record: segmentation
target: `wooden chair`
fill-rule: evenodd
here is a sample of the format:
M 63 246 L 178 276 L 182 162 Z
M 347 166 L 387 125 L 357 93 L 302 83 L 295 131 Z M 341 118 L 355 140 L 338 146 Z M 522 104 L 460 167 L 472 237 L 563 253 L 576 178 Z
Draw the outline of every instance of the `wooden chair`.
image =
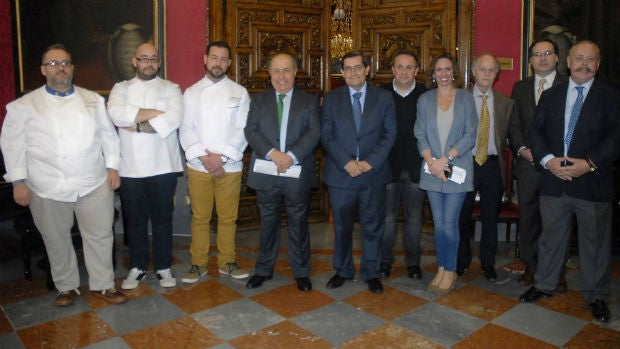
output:
M 505 240 L 510 242 L 510 229 L 512 223 L 516 224 L 515 251 L 515 256 L 519 257 L 520 254 L 518 242 L 519 238 L 518 231 L 519 209 L 518 203 L 511 201 L 514 196 L 512 169 L 512 164 L 513 156 L 510 148 L 506 147 L 503 151 L 503 155 L 505 170 L 505 174 L 504 193 L 499 214 L 498 221 L 500 223 L 506 223 Z M 474 223 L 472 228 L 475 230 L 475 222 L 481 220 L 481 213 L 479 201 L 475 201 L 474 208 L 472 214 L 472 218 Z

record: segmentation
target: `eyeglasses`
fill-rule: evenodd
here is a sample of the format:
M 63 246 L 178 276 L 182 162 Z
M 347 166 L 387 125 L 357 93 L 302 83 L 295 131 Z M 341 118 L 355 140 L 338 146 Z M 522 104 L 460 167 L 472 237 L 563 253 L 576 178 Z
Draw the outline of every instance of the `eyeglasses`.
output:
M 141 57 L 136 57 L 136 60 L 141 63 L 158 63 L 159 61 L 159 57 L 148 57 L 145 56 Z
M 358 65 L 354 66 L 346 66 L 342 68 L 343 71 L 348 73 L 354 71 L 357 73 L 361 72 L 365 67 L 362 65 Z
M 537 57 L 546 56 L 550 56 L 555 54 L 555 52 L 550 50 L 546 50 L 548 51 L 540 52 L 535 52 L 531 55 Z
M 61 66 L 64 68 L 64 67 L 71 66 L 72 64 L 72 62 L 68 60 L 59 61 L 55 60 L 51 60 L 43 64 L 45 66 L 55 67 L 60 65 Z

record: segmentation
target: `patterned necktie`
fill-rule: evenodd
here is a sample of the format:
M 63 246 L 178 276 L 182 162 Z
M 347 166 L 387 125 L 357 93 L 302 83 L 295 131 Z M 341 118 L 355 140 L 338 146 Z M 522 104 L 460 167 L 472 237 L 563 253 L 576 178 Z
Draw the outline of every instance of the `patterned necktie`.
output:
M 478 132 L 478 141 L 477 150 L 475 156 L 475 161 L 481 166 L 487 161 L 488 151 L 489 134 L 490 122 L 490 115 L 487 104 L 487 95 L 482 95 L 483 100 L 481 110 L 480 120 Z
M 584 99 L 583 92 L 584 86 L 576 86 L 577 92 L 578 90 L 578 95 L 572 109 L 567 131 L 565 138 L 565 152 L 568 153 L 568 148 L 572 140 L 573 135 L 575 126 L 580 114 L 583 104 Z
M 281 127 L 283 110 L 283 101 L 286 96 L 286 94 L 279 94 L 278 97 L 277 109 L 278 115 L 279 126 Z
M 539 81 L 539 85 L 538 90 L 536 96 L 536 105 L 537 105 L 542 94 L 544 90 L 544 86 L 546 82 L 546 78 L 545 80 L 544 78 Z
M 360 127 L 361 123 L 362 110 L 361 105 L 360 98 L 362 94 L 361 92 L 356 92 L 352 94 L 354 98 L 353 107 L 353 114 L 356 127 L 357 131 L 359 132 Z

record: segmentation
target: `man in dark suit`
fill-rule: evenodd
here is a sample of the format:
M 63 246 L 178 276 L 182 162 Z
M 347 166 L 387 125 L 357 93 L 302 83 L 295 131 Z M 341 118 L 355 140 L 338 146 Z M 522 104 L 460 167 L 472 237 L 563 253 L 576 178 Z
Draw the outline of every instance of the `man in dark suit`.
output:
M 417 83 L 415 79 L 419 69 L 418 58 L 414 53 L 408 50 L 399 50 L 394 55 L 392 66 L 394 80 L 382 86 L 392 93 L 395 105 L 395 112 L 397 123 L 397 131 L 396 140 L 389 156 L 392 177 L 386 188 L 386 206 L 385 227 L 382 245 L 382 253 L 381 272 L 383 276 L 389 277 L 395 260 L 393 250 L 396 240 L 399 209 L 402 203 L 404 215 L 403 244 L 408 277 L 412 279 L 419 279 L 423 276 L 420 266 L 421 251 L 420 241 L 422 229 L 422 211 L 426 192 L 419 189 L 420 173 L 422 158 L 418 154 L 417 140 L 414 136 L 412 131 L 415 123 L 418 97 L 426 91 L 425 85 Z
M 252 153 L 247 184 L 256 190 L 257 201 L 261 217 L 260 249 L 255 266 L 255 272 L 246 285 L 247 289 L 260 287 L 265 280 L 271 279 L 280 244 L 280 204 L 284 202 L 288 217 L 289 262 L 299 290 L 310 291 L 312 286 L 309 276 L 311 268 L 309 230 L 307 222 L 311 188 L 317 185 L 313 152 L 319 142 L 320 130 L 317 100 L 315 96 L 294 88 L 297 65 L 295 58 L 288 54 L 280 53 L 271 58 L 268 66 L 272 87 L 252 97 L 246 126 L 244 130 L 246 138 L 252 149 Z M 271 166 L 272 172 L 258 170 L 261 165 Z
M 476 57 L 472 63 L 472 70 L 475 82 L 472 90 L 479 118 L 479 122 L 476 146 L 472 151 L 474 158 L 474 191 L 468 193 L 463 204 L 459 221 L 460 236 L 457 263 L 457 274 L 461 275 L 470 265 L 472 258 L 470 243 L 471 239 L 470 228 L 472 224 L 472 214 L 477 191 L 480 196 L 480 204 L 482 227 L 479 256 L 484 276 L 491 282 L 496 281 L 495 260 L 498 242 L 497 222 L 504 189 L 505 171 L 503 156 L 503 150 L 507 144 L 507 135 L 509 119 L 513 111 L 513 101 L 502 93 L 491 89 L 499 71 L 499 64 L 495 56 L 485 53 Z
M 583 280 L 582 289 L 583 296 L 590 305 L 594 319 L 603 322 L 609 321 L 610 313 L 607 303 L 610 293 L 610 273 L 612 206 L 614 198 L 614 163 L 620 155 L 620 91 L 595 77 L 600 63 L 600 51 L 597 45 L 590 41 L 580 41 L 570 49 L 567 61 L 571 74 L 569 81 L 553 87 L 542 94 L 530 132 L 530 136 L 534 158 L 542 167 L 540 205 L 543 229 L 539 241 L 539 258 L 534 285 L 518 298 L 523 302 L 533 302 L 552 295 L 561 273 L 572 227 L 573 215 L 577 217 L 579 245 L 579 257 Z
M 567 77 L 557 73 L 556 69 L 558 62 L 558 49 L 556 44 L 549 40 L 540 40 L 533 43 L 528 50 L 529 61 L 535 74 L 514 84 L 512 95 L 515 105 L 515 112 L 510 119 L 509 132 L 510 144 L 517 155 L 516 165 L 514 171 L 517 178 L 517 190 L 520 212 L 518 229 L 520 257 L 526 264 L 525 272 L 519 277 L 518 282 L 523 285 L 528 286 L 533 283 L 537 266 L 538 238 L 542 230 L 541 220 L 539 208 L 539 196 L 540 168 L 534 161 L 529 140 L 529 131 L 535 112 L 536 106 L 543 91 L 567 81 Z M 558 291 L 566 291 L 566 282 L 563 275 L 558 284 Z
M 352 254 L 353 226 L 357 213 L 361 226 L 362 254 L 360 273 L 362 280 L 367 282 L 370 292 L 383 293 L 383 286 L 380 279 L 381 244 L 384 226 L 385 206 L 385 186 L 390 180 L 390 171 L 387 159 L 395 139 L 396 127 L 393 98 L 389 92 L 383 89 L 369 85 L 365 81 L 370 69 L 368 59 L 359 52 L 349 52 L 342 59 L 342 72 L 347 86 L 333 90 L 325 96 L 321 115 L 321 141 L 327 153 L 327 157 L 324 169 L 324 181 L 328 187 L 331 208 L 334 222 L 335 238 L 333 265 L 336 273 L 327 284 L 327 288 L 337 288 L 356 274 Z

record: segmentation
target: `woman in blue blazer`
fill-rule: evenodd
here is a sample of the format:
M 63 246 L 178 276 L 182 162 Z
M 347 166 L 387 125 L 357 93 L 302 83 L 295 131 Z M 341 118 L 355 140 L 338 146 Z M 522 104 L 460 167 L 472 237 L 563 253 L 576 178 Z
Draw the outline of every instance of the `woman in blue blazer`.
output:
M 432 82 L 438 87 L 421 95 L 417 104 L 417 118 L 414 128 L 414 134 L 418 141 L 418 147 L 425 161 L 421 170 L 420 188 L 426 190 L 431 207 L 433 217 L 437 256 L 438 273 L 428 287 L 429 291 L 448 293 L 454 286 L 456 278 L 456 262 L 459 240 L 458 221 L 462 204 L 467 192 L 473 190 L 473 159 L 471 151 L 475 144 L 478 119 L 473 96 L 467 91 L 456 87 L 456 66 L 453 58 L 448 52 L 433 58 L 429 71 Z M 464 169 L 466 173 L 465 181 L 459 184 L 449 179 L 452 166 Z

